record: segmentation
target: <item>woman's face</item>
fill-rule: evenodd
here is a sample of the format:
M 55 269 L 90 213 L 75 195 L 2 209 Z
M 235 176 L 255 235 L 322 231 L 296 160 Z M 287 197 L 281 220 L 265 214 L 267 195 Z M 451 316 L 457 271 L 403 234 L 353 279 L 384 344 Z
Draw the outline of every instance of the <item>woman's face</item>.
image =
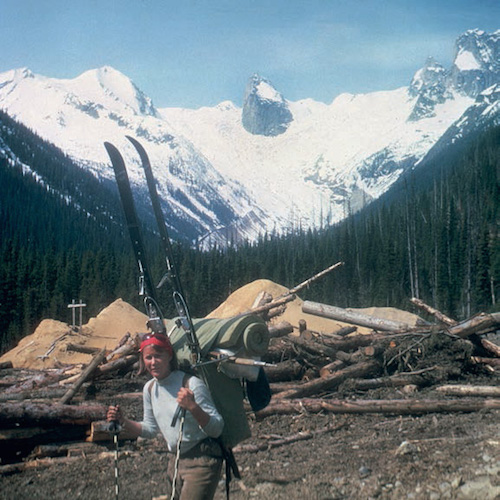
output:
M 162 379 L 168 376 L 171 371 L 171 362 L 172 358 L 167 350 L 159 348 L 154 345 L 147 345 L 142 352 L 143 360 L 147 371 L 154 377 L 158 379 Z

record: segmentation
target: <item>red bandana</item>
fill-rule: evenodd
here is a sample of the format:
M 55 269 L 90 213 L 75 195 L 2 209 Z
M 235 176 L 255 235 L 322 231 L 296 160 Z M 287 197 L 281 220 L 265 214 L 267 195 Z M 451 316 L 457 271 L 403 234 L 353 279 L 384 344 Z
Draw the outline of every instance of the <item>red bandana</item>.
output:
M 142 352 L 145 347 L 149 345 L 155 345 L 160 347 L 168 351 L 171 356 L 173 356 L 173 347 L 169 339 L 163 335 L 154 334 L 146 336 L 140 345 L 140 352 Z

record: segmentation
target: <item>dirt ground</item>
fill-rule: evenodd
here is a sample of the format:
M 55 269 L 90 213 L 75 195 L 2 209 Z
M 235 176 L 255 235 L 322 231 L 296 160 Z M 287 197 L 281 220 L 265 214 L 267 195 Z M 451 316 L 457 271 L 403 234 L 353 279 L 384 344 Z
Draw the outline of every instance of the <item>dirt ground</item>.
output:
M 253 499 L 399 499 L 500 499 L 500 410 L 471 413 L 429 414 L 418 416 L 303 414 L 291 416 L 270 416 L 259 422 L 251 417 L 252 437 L 242 444 L 259 444 L 303 432 L 311 432 L 311 438 L 256 452 L 237 452 L 236 457 L 242 476 L 242 480 L 232 480 L 231 496 L 234 500 Z M 7 500 L 40 499 L 55 500 L 73 498 L 102 500 L 115 498 L 114 447 L 112 442 L 98 444 L 99 452 L 77 452 L 69 461 L 55 458 L 50 465 L 42 462 L 40 466 L 0 477 L 0 498 Z M 162 440 L 122 441 L 119 448 L 119 499 L 148 500 L 167 493 L 166 466 L 169 458 Z M 341 391 L 333 396 L 348 398 L 392 398 L 417 397 L 405 395 L 391 389 L 359 395 Z M 102 402 L 111 402 L 119 381 L 115 381 L 109 387 L 103 382 L 96 388 Z M 140 397 L 121 404 L 131 418 L 140 418 L 142 414 Z M 140 390 L 141 380 L 121 383 L 125 391 Z M 468 381 L 479 384 L 498 384 L 498 376 L 494 381 L 489 377 Z M 432 398 L 437 396 L 431 390 L 418 394 L 418 398 Z M 216 495 L 218 500 L 225 498 L 224 485 L 222 481 Z

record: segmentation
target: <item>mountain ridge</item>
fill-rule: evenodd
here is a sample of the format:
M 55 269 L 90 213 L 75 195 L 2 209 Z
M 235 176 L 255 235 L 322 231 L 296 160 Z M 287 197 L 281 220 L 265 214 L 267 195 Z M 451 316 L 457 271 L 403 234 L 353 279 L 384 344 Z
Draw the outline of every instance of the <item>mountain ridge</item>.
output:
M 196 110 L 177 108 L 158 108 L 128 77 L 108 66 L 88 71 L 69 81 L 35 75 L 26 68 L 0 74 L 0 106 L 12 116 L 58 147 L 100 179 L 112 180 L 112 172 L 102 144 L 103 140 L 114 143 L 124 154 L 134 188 L 141 197 L 146 191 L 138 159 L 124 137 L 131 134 L 142 142 L 150 157 L 165 212 L 175 235 L 210 244 L 225 244 L 229 240 L 254 239 L 268 231 L 286 232 L 305 227 L 321 227 L 338 221 L 384 193 L 404 172 L 415 168 L 444 136 L 449 141 L 468 132 L 472 122 L 480 122 L 484 128 L 496 123 L 498 92 L 484 92 L 500 81 L 500 30 L 490 34 L 471 29 L 456 39 L 454 64 L 448 69 L 429 58 L 407 87 L 364 94 L 340 94 L 329 105 L 311 100 L 289 101 L 265 78 L 253 74 L 246 90 L 248 96 L 258 97 L 241 108 L 229 101 Z M 479 119 L 487 110 L 479 105 L 489 100 L 489 119 Z M 468 109 L 471 113 L 469 121 L 461 121 Z

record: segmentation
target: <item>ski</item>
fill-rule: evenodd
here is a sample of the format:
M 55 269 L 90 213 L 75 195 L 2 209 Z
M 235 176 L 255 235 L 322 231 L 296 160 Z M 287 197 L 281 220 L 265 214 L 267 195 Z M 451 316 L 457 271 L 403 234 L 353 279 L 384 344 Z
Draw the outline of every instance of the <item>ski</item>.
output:
M 153 174 L 149 158 L 142 144 L 133 137 L 126 136 L 139 154 L 144 172 L 157 225 L 164 251 L 167 270 L 165 275 L 160 281 L 157 287 L 161 287 L 165 280 L 168 280 L 173 290 L 173 301 L 183 328 L 186 334 L 188 344 L 191 354 L 193 367 L 201 363 L 201 351 L 198 339 L 196 335 L 194 325 L 185 298 L 180 279 L 175 266 L 172 247 L 162 210 L 156 186 L 156 180 Z
M 153 333 L 166 334 L 166 330 L 164 322 L 164 318 L 160 308 L 158 302 L 151 278 L 144 248 L 143 241 L 128 175 L 124 161 L 122 156 L 116 147 L 109 142 L 105 142 L 104 145 L 109 156 L 112 164 L 118 188 L 120 198 L 135 256 L 139 270 L 139 295 L 143 297 L 144 305 L 149 319 L 148 326 Z

